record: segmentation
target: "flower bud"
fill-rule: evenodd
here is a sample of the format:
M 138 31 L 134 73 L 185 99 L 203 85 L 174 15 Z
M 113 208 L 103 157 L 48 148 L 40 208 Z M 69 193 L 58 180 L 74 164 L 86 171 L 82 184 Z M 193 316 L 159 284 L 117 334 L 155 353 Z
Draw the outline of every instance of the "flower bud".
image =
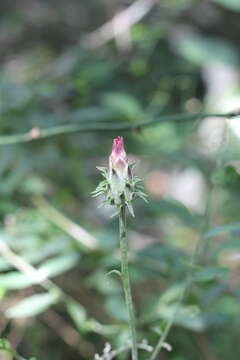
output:
M 119 136 L 119 137 L 113 140 L 112 151 L 109 158 L 109 168 L 102 167 L 98 167 L 102 174 L 105 179 L 97 186 L 96 190 L 92 192 L 94 197 L 105 194 L 105 198 L 100 205 L 111 205 L 115 206 L 118 214 L 121 207 L 126 205 L 128 209 L 132 216 L 134 216 L 132 201 L 137 197 L 139 197 L 146 201 L 146 195 L 143 193 L 141 184 L 139 186 L 140 179 L 132 174 L 132 169 L 135 164 L 129 164 L 127 156 L 124 147 L 123 137 Z
M 109 158 L 109 166 L 110 176 L 111 176 L 115 173 L 121 178 L 126 178 L 128 175 L 128 161 L 126 153 L 124 148 L 123 137 L 119 136 L 119 137 L 113 140 L 112 152 Z
M 112 152 L 109 158 L 109 181 L 112 192 L 116 202 L 119 203 L 120 201 L 120 197 L 124 190 L 128 179 L 130 174 L 130 170 L 127 155 L 125 151 L 124 146 L 123 137 L 119 136 L 119 137 L 113 140 Z

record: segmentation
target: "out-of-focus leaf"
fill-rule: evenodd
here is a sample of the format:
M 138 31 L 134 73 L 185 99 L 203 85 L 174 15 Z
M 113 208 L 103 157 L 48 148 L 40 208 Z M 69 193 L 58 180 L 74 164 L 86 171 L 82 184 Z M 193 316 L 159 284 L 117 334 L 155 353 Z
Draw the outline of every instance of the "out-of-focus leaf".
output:
M 193 213 L 190 212 L 186 206 L 179 201 L 176 200 L 172 198 L 164 198 L 157 202 L 156 201 L 152 202 L 152 207 L 156 210 L 162 211 L 160 212 L 163 213 L 171 213 L 175 215 L 180 218 L 183 222 L 193 227 L 196 223 L 196 218 Z
M 229 271 L 227 268 L 221 267 L 206 267 L 208 268 L 203 268 L 199 270 L 196 271 L 193 275 L 194 280 L 197 281 L 209 281 L 218 278 L 226 278 L 227 275 Z
M 199 309 L 195 306 L 186 306 L 178 305 L 177 303 L 173 304 L 165 304 L 159 303 L 159 304 L 155 310 L 155 314 L 156 314 L 162 318 L 168 320 L 169 322 L 172 318 L 174 319 L 174 323 L 188 329 L 198 332 L 200 332 L 204 330 L 206 325 L 205 319 L 203 317 L 200 313 Z
M 21 186 L 22 191 L 29 194 L 38 194 L 38 195 L 46 193 L 47 185 L 41 178 L 35 176 L 31 176 L 22 183 Z
M 34 295 L 24 299 L 16 305 L 12 307 L 7 310 L 6 315 L 11 318 L 27 317 L 34 316 L 35 316 L 49 308 L 51 305 L 55 304 L 58 300 L 58 294 L 54 293 L 45 293 L 47 294 L 42 294 Z
M 0 271 L 6 270 L 10 268 L 11 268 L 11 266 L 5 259 L 1 258 L 0 259 Z
M 47 242 L 43 245 L 42 242 L 38 242 L 36 247 L 32 246 L 31 248 L 29 244 L 25 244 L 27 245 L 22 254 L 25 259 L 32 264 L 37 263 L 43 260 L 47 257 L 49 257 L 55 255 L 69 252 L 68 247 L 69 249 L 69 242 L 68 238 L 58 236 L 57 239 L 52 239 L 51 241 Z
M 0 339 L 0 359 L 3 360 L 12 360 L 14 355 L 15 355 L 15 352 L 11 349 L 9 341 L 6 339 Z
M 75 302 L 71 302 L 73 301 L 67 303 L 67 310 L 74 323 L 78 329 L 79 331 L 83 331 L 86 327 L 86 324 L 85 324 L 87 317 L 85 308 L 80 304 Z
M 175 284 L 167 289 L 161 296 L 159 300 L 160 303 L 168 303 L 173 302 L 177 300 L 181 297 L 183 290 L 184 292 L 185 284 Z
M 73 267 L 77 264 L 80 258 L 80 255 L 76 253 L 71 253 L 63 256 L 56 257 L 52 259 L 46 261 L 39 267 L 39 271 L 48 277 L 53 277 L 63 273 L 67 271 Z
M 214 172 L 211 178 L 212 183 L 218 185 L 237 185 L 239 181 L 239 165 L 235 163 L 234 165 L 232 161 L 232 163 L 230 163 L 223 168 L 218 169 L 216 172 Z
M 11 360 L 13 359 L 13 355 L 12 355 L 6 350 L 1 350 L 0 348 L 0 359 L 3 360 Z
M 223 242 L 218 246 L 217 245 L 216 254 L 218 254 L 223 251 L 227 249 L 239 249 L 240 247 L 240 243 L 238 235 L 236 238 L 230 238 L 230 239 Z
M 0 91 L 2 95 L 1 104 L 2 104 L 1 108 L 1 112 L 4 113 L 5 111 L 14 110 L 22 107 L 26 105 L 31 98 L 32 94 L 31 90 L 27 85 L 23 84 L 19 84 L 15 82 L 1 82 L 0 85 Z
M 1 236 L 13 249 L 18 251 L 24 259 L 29 263 L 34 264 L 39 263 L 48 257 L 63 253 L 69 254 L 69 240 L 64 237 L 60 237 L 58 236 L 55 240 L 54 238 L 50 241 L 44 243 L 44 245 L 40 236 L 27 236 L 27 235 L 20 237 L 19 235 L 16 239 L 14 238 L 7 238 L 3 232 Z M 11 269 L 11 264 L 4 259 L 0 258 L 0 271 Z
M 87 122 L 91 121 L 93 122 L 102 121 L 106 121 L 113 118 L 114 116 L 114 112 L 109 109 L 101 107 L 92 107 L 88 108 L 83 108 L 72 112 L 71 117 L 73 121 L 82 122 Z
M 240 11 L 240 4 L 239 0 L 212 0 L 218 4 L 223 6 L 231 10 L 236 11 Z
M 40 273 L 42 278 L 48 278 L 56 276 L 61 274 L 67 271 L 73 267 L 78 263 L 80 256 L 76 253 L 70 253 L 63 256 L 56 257 L 52 259 L 46 260 L 38 269 Z M 17 271 L 13 271 L 5 274 L 0 274 L 0 286 L 5 289 L 22 289 L 31 286 L 34 282 L 25 274 Z
M 134 97 L 127 94 L 121 93 L 110 93 L 103 96 L 103 103 L 118 114 L 120 114 L 131 120 L 134 120 L 139 121 L 143 116 L 143 111 L 140 104 Z
M 119 294 L 120 290 L 119 280 L 117 277 L 107 276 L 107 274 L 102 271 L 98 270 L 97 271 L 87 278 L 86 281 L 87 286 L 91 287 L 97 290 L 104 295 Z
M 204 331 L 206 327 L 206 322 L 203 316 L 202 315 L 197 313 L 199 311 L 194 307 L 190 307 L 184 308 L 185 307 L 179 309 L 181 310 L 177 313 L 174 323 L 184 327 L 193 331 L 200 332 Z
M 14 171 L 11 171 L 5 179 L 4 177 L 4 182 L 2 179 L 1 188 L 1 193 L 2 193 L 7 196 L 8 196 L 16 190 L 23 180 L 25 173 L 26 169 L 24 165 L 20 164 Z
M 142 250 L 137 253 L 139 260 L 141 259 L 142 267 L 146 262 L 146 267 L 148 262 L 152 263 L 154 269 L 154 264 L 159 274 L 159 269 L 164 273 L 170 271 L 178 269 L 178 270 L 184 269 L 183 262 L 184 257 L 184 253 L 177 249 L 165 244 L 156 244 L 149 246 Z M 155 264 L 153 262 L 154 259 Z
M 112 249 L 116 248 L 118 241 L 117 237 L 115 235 L 114 231 L 107 229 L 101 229 L 101 231 L 99 230 L 94 234 L 96 238 L 98 238 L 102 248 L 111 249 Z
M 108 298 L 105 304 L 105 307 L 109 314 L 114 318 L 118 320 L 127 321 L 128 319 L 128 314 L 126 306 L 123 299 L 121 297 L 117 296 L 113 296 Z
M 0 285 L 0 299 L 4 296 L 5 292 L 5 290 L 2 286 L 1 288 L 1 283 Z
M 240 223 L 236 223 L 227 225 L 219 226 L 218 226 L 209 230 L 209 231 L 204 234 L 205 239 L 206 238 L 210 238 L 215 236 L 222 235 L 236 231 L 239 231 L 240 229 Z
M 222 312 L 229 315 L 236 316 L 234 315 L 238 312 L 239 306 L 239 299 L 233 296 L 227 295 L 224 297 L 220 298 L 216 305 L 217 309 Z
M 90 319 L 87 318 L 87 314 L 85 308 L 80 304 L 76 302 L 72 301 L 68 301 L 67 304 L 67 311 L 77 328 L 80 332 L 94 332 L 98 334 L 100 334 L 104 336 L 112 335 L 116 333 L 118 333 L 119 329 L 118 326 L 112 325 L 104 325 L 100 323 L 96 320 L 92 318 Z
M 25 288 L 32 285 L 33 283 L 30 278 L 29 279 L 26 275 L 16 271 L 13 271 L 8 273 L 0 275 L 0 286 L 5 289 L 20 289 Z
M 195 35 L 184 36 L 176 45 L 178 52 L 188 60 L 194 63 L 200 64 L 205 64 L 216 60 L 225 64 L 230 64 L 235 66 L 239 64 L 239 53 L 235 47 L 230 43 L 222 39 L 211 37 L 207 37 L 199 35 L 193 34 Z

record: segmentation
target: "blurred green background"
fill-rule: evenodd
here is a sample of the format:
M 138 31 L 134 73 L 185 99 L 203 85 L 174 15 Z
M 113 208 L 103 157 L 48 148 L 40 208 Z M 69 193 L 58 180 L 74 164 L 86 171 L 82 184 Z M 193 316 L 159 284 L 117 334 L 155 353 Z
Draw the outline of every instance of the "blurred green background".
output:
M 120 281 L 116 275 L 105 276 L 109 271 L 119 268 L 117 220 L 110 218 L 111 209 L 98 208 L 99 202 L 90 195 L 101 178 L 95 166 L 106 166 L 114 137 L 123 135 L 130 160 L 137 162 L 136 171 L 143 181 L 149 202 L 135 201 L 135 219 L 128 219 L 131 275 L 138 322 L 139 341 L 145 339 L 153 346 L 172 315 L 187 276 L 191 276 L 191 284 L 180 307 L 167 341 L 172 345 L 172 352 L 163 350 L 158 358 L 164 360 L 237 360 L 240 356 L 239 332 L 240 326 L 239 308 L 240 242 L 240 172 L 239 117 L 228 119 L 212 116 L 190 116 L 195 113 L 222 114 L 240 110 L 240 0 L 137 0 L 92 0 L 86 1 L 68 0 L 23 0 L 0 3 L 0 196 L 0 299 L 0 337 L 8 339 L 12 347 L 28 359 L 32 356 L 39 360 L 62 360 L 91 359 L 95 353 L 102 353 L 105 343 L 109 341 L 115 350 L 127 344 L 128 336 L 127 317 Z M 0 358 L 6 360 L 10 357 L 3 349 Z M 142 350 L 139 358 L 146 359 L 150 355 Z M 152 126 L 141 126 L 142 122 L 152 122 Z M 121 359 L 128 359 L 125 352 Z M 194 265 L 190 265 L 194 253 Z

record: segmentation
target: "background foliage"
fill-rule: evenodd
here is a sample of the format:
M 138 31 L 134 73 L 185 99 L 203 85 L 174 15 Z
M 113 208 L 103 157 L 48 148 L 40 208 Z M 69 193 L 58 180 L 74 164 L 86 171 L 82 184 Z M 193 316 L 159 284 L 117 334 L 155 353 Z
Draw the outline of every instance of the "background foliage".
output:
M 239 29 L 239 0 L 172 0 L 152 1 L 144 17 L 117 36 L 118 31 L 125 26 L 124 22 L 115 22 L 115 27 L 101 33 L 101 26 L 134 2 L 128 1 L 83 1 L 71 0 L 27 1 L 0 2 L 0 64 L 0 112 L 0 178 L 1 253 L 0 262 L 0 334 L 10 342 L 12 347 L 27 358 L 68 360 L 92 358 L 95 353 L 101 353 L 105 343 L 110 342 L 115 349 L 123 346 L 128 338 L 125 309 L 119 278 L 113 274 L 106 276 L 109 271 L 119 268 L 117 221 L 109 218 L 110 209 L 97 209 L 98 202 L 89 195 L 100 179 L 95 165 L 106 165 L 113 137 L 123 134 L 131 160 L 137 161 L 137 173 L 143 180 L 150 203 L 135 202 L 136 218 L 129 220 L 130 263 L 140 338 L 154 345 L 159 337 L 155 328 L 163 330 L 172 315 L 187 276 L 192 280 L 181 305 L 168 339 L 173 348 L 172 352 L 163 351 L 160 359 L 183 360 L 236 360 L 239 356 L 239 275 L 240 267 L 239 212 L 239 118 L 228 120 L 213 116 L 191 116 L 192 112 L 225 113 L 239 110 L 240 100 L 239 75 Z M 1 347 L 1 356 L 6 360 L 15 355 Z M 147 127 L 137 125 L 146 121 L 155 123 Z M 172 114 L 185 114 L 180 117 L 161 118 Z M 143 360 L 148 354 L 141 352 Z M 138 1 L 142 6 L 148 2 Z

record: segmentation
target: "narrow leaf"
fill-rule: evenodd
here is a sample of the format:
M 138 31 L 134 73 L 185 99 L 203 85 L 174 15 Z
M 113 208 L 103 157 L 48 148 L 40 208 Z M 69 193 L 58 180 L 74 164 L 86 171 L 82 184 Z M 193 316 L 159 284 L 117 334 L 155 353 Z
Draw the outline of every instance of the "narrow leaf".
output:
M 46 293 L 44 294 L 40 294 L 31 296 L 21 301 L 16 305 L 8 309 L 6 313 L 7 317 L 12 318 L 17 318 L 24 317 L 35 316 L 44 311 L 52 305 L 57 302 L 59 296 L 55 293 Z

